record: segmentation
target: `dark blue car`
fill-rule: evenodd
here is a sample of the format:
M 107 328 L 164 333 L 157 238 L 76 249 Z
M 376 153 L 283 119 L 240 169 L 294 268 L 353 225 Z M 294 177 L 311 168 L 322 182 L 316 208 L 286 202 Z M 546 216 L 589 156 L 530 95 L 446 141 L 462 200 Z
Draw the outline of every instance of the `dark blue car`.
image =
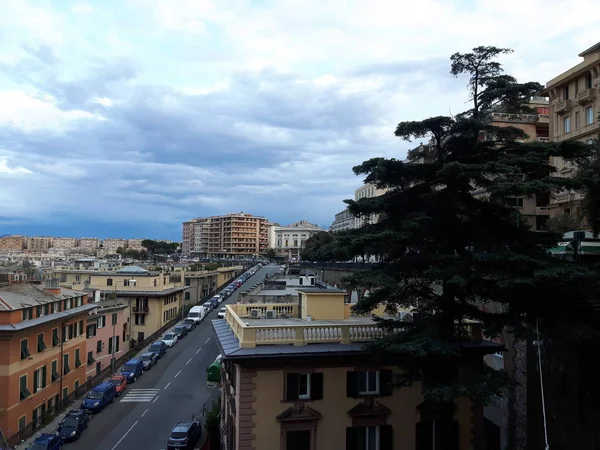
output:
M 60 437 L 55 434 L 43 433 L 45 434 L 41 434 L 27 450 L 58 450 L 62 449 L 64 442 Z
M 128 361 L 122 368 L 120 372 L 122 376 L 123 374 L 127 378 L 127 382 L 134 382 L 143 374 L 144 368 L 143 360 L 139 358 L 135 358 Z
M 94 387 L 91 391 L 88 392 L 81 405 L 81 409 L 87 411 L 95 413 L 100 411 L 113 402 L 117 394 L 115 385 L 109 382 L 103 382 Z
M 152 343 L 148 349 L 148 351 L 157 354 L 159 360 L 166 352 L 167 347 L 166 344 L 162 341 L 156 341 Z

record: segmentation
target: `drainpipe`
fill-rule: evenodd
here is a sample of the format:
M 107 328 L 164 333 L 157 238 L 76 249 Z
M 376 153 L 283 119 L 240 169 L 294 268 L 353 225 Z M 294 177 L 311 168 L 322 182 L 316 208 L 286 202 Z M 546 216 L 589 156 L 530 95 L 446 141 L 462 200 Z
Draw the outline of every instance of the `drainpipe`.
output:
M 60 329 L 61 334 L 60 337 L 61 342 L 60 343 L 60 367 L 59 390 L 59 404 L 63 399 L 63 388 L 64 366 L 64 341 L 66 333 L 64 330 L 64 325 L 68 322 L 66 321 L 61 322 Z

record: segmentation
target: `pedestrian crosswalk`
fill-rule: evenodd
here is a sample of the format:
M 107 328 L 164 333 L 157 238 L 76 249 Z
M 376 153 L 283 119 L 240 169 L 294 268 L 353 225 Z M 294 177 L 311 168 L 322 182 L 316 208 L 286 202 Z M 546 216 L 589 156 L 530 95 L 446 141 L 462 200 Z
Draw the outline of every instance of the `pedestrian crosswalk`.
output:
M 132 389 L 127 391 L 126 395 L 121 399 L 121 402 L 150 402 L 159 394 L 159 389 Z

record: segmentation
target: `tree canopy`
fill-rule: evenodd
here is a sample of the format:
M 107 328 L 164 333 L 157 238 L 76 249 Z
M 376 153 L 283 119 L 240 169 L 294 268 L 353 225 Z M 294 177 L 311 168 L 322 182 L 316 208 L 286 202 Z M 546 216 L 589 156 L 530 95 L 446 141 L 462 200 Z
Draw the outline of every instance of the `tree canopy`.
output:
M 145 239 L 141 241 L 141 246 L 145 248 L 147 252 L 151 255 L 170 255 L 176 252 L 177 248 L 179 247 L 179 243 L 169 243 L 162 241 L 158 241 Z
M 470 374 L 459 379 L 456 375 L 458 363 L 467 357 L 462 324 L 471 319 L 482 323 L 487 337 L 508 329 L 518 335 L 528 335 L 539 325 L 541 332 L 572 339 L 597 335 L 585 299 L 597 279 L 592 271 L 551 257 L 547 249 L 560 239 L 559 234 L 532 231 L 514 208 L 515 197 L 555 194 L 565 189 L 581 189 L 587 179 L 589 189 L 597 189 L 592 176 L 571 179 L 558 177 L 549 161 L 553 155 L 575 162 L 590 158 L 590 146 L 575 142 L 545 143 L 527 141 L 528 136 L 518 128 L 496 126 L 491 119 L 491 111 L 528 112 L 528 99 L 542 90 L 538 83 L 521 83 L 505 73 L 497 57 L 511 50 L 492 47 L 478 47 L 469 53 L 452 55 L 450 74 L 468 78 L 468 95 L 473 107 L 454 117 L 440 116 L 398 123 L 394 135 L 405 141 L 429 139 L 429 143 L 411 152 L 407 160 L 372 158 L 353 168 L 354 174 L 364 176 L 364 181 L 388 192 L 378 197 L 345 201 L 351 213 L 358 217 L 380 217 L 360 228 L 337 233 L 316 235 L 307 242 L 302 258 L 316 261 L 335 260 L 333 249 L 349 257 L 378 254 L 381 262 L 370 270 L 358 273 L 348 280 L 350 287 L 368 287 L 371 294 L 360 299 L 354 308 L 357 313 L 368 313 L 382 303 L 392 316 L 401 308 L 412 308 L 419 319 L 411 323 L 381 319 L 380 325 L 396 331 L 367 347 L 377 355 L 395 358 L 405 370 L 400 384 L 422 379 L 424 397 L 435 402 L 450 402 L 460 395 L 485 402 L 499 393 L 504 384 L 491 369 L 477 363 Z

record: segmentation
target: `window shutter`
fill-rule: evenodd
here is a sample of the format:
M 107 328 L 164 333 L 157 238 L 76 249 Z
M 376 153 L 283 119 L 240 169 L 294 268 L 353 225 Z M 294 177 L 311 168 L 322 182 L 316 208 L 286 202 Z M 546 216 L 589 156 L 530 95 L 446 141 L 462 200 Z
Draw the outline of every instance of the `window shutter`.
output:
M 435 436 L 435 450 L 458 450 L 458 422 L 455 420 L 445 420 L 443 421 L 436 421 L 435 424 L 436 429 Z
M 323 398 L 323 373 L 310 373 L 310 385 L 311 393 L 310 391 L 311 400 L 319 400 Z
M 433 422 L 429 421 L 424 422 L 420 422 L 416 423 L 416 450 L 432 450 L 434 442 L 433 441 Z
M 393 374 L 391 370 L 382 370 L 379 375 L 380 377 L 380 396 L 389 396 L 393 394 Z
M 292 373 L 287 374 L 286 385 L 286 400 L 291 401 L 298 399 L 298 374 Z
M 41 386 L 44 387 L 46 386 L 47 382 L 47 368 L 45 364 L 42 368 L 42 375 Z
M 379 450 L 392 450 L 393 446 L 393 442 L 392 427 L 391 425 L 384 425 L 379 427 L 379 437 L 380 439 Z
M 363 447 L 359 445 L 359 427 L 346 427 L 346 450 L 358 450 Z
M 347 397 L 354 397 L 352 398 L 358 397 L 358 372 L 352 371 L 348 371 L 347 374 Z

